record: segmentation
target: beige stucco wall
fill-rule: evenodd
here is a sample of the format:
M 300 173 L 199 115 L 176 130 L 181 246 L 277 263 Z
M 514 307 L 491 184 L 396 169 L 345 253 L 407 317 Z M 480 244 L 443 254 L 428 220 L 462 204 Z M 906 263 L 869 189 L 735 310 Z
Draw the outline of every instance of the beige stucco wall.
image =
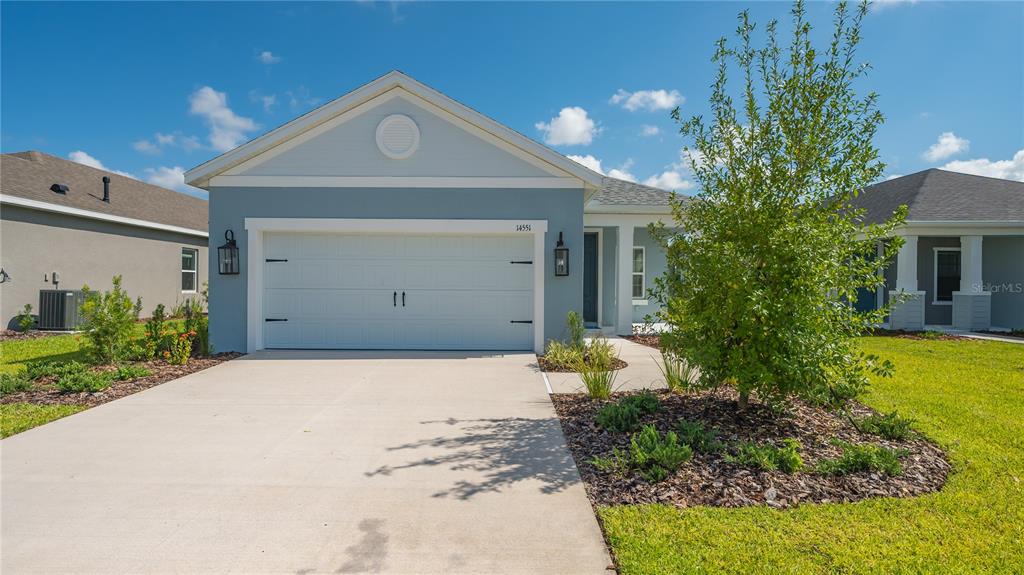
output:
M 80 218 L 4 205 L 0 215 L 0 264 L 12 279 L 0 285 L 0 322 L 6 327 L 26 303 L 30 303 L 38 314 L 39 289 L 80 289 L 84 283 L 92 289 L 110 289 L 113 275 L 122 274 L 125 290 L 134 298 L 141 295 L 143 302 L 143 316 L 147 316 L 159 302 L 171 307 L 193 295 L 181 293 L 181 248 L 186 247 L 199 248 L 199 287 L 208 279 L 206 238 Z M 53 271 L 58 273 L 60 281 L 57 287 L 49 280 Z

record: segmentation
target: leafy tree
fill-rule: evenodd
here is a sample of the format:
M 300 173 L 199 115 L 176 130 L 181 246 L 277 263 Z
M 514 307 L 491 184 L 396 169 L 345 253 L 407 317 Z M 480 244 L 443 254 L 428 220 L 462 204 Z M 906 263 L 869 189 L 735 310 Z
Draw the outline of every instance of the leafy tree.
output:
M 872 140 L 883 119 L 874 92 L 861 97 L 854 89 L 869 68 L 854 61 L 867 2 L 851 12 L 844 1 L 836 5 L 834 31 L 829 45 L 820 51 L 813 45 L 803 2 L 797 1 L 792 8 L 793 36 L 787 51 L 779 47 L 775 20 L 766 25 L 763 48 L 754 47 L 754 26 L 745 11 L 740 14 L 736 45 L 720 38 L 713 59 L 718 67 L 710 101 L 711 119 L 695 116 L 683 121 L 678 108 L 672 114 L 691 144 L 684 149 L 702 191 L 692 201 L 672 198 L 673 225 L 653 227 L 668 253 L 669 271 L 655 282 L 654 294 L 664 306 L 661 317 L 673 329 L 662 337 L 663 348 L 700 366 L 703 387 L 731 383 L 740 391 L 739 409 L 745 409 L 752 392 L 774 404 L 794 395 L 838 405 L 866 388 L 869 373 L 887 374 L 892 366 L 857 351 L 853 338 L 884 317 L 886 309 L 861 314 L 853 308 L 859 288 L 874 289 L 884 281 L 878 271 L 892 261 L 901 243 L 898 238 L 885 241 L 906 214 L 902 211 L 882 225 L 865 225 L 862 212 L 849 204 L 865 186 L 879 179 L 884 169 Z M 742 76 L 738 100 L 734 102 L 728 76 L 734 70 Z
M 88 350 L 93 359 L 102 364 L 124 359 L 130 354 L 134 325 L 138 319 L 139 306 L 133 302 L 122 287 L 122 279 L 119 275 L 112 278 L 113 287 L 112 291 L 100 292 L 90 290 L 87 285 L 82 287 L 85 297 L 80 310 L 84 321 L 83 328 L 89 343 Z

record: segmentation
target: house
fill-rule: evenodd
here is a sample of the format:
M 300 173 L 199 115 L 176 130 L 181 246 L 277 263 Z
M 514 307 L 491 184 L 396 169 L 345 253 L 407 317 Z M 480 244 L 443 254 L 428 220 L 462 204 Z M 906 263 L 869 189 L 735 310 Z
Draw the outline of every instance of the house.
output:
M 651 309 L 645 292 L 666 265 L 646 226 L 668 216 L 668 192 L 602 176 L 399 72 L 395 71 L 187 172 L 185 182 L 210 191 L 210 229 L 215 238 L 234 233 L 241 265 L 237 274 L 210 274 L 210 326 L 212 343 L 217 350 L 253 351 L 266 348 L 542 350 L 547 339 L 563 337 L 567 311 L 580 311 L 589 325 L 614 333 L 630 334 L 634 323 Z M 214 249 L 208 267 L 217 266 Z
M 905 292 L 907 299 L 893 307 L 889 321 L 891 329 L 920 330 L 928 326 L 951 327 L 963 330 L 1024 329 L 1024 183 L 934 169 L 930 169 L 869 186 L 854 202 L 854 206 L 864 210 L 866 223 L 885 222 L 900 205 L 908 206 L 907 222 L 896 232 L 906 240 L 893 265 L 885 270 L 886 285 L 871 297 L 859 298 L 859 305 L 871 308 L 887 302 L 894 292 Z
M 5 326 L 13 327 L 25 304 L 31 304 L 38 315 L 41 290 L 78 290 L 85 284 L 94 289 L 110 289 L 113 275 L 122 275 L 125 288 L 132 297 L 141 296 L 145 313 L 162 303 L 170 307 L 196 295 L 207 279 L 207 201 L 36 151 L 0 155 L 0 280 L 0 314 Z

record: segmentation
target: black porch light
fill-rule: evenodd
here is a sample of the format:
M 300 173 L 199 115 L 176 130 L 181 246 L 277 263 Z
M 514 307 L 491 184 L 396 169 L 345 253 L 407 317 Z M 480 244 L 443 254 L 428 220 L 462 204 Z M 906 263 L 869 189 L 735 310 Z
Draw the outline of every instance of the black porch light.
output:
M 557 276 L 569 276 L 569 249 L 564 245 L 562 232 L 559 232 L 558 240 L 554 252 L 555 274 Z
M 239 251 L 234 236 L 233 231 L 229 229 L 225 233 L 226 243 L 218 248 L 219 275 L 235 275 L 239 274 Z

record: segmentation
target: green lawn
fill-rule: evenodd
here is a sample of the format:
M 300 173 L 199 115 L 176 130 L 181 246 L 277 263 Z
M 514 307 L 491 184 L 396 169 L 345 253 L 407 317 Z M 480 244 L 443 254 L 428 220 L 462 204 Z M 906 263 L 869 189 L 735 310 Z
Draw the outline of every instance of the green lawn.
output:
M 862 348 L 893 360 L 898 370 L 894 379 L 877 381 L 864 402 L 880 410 L 897 410 L 918 420 L 916 428 L 946 447 L 956 469 L 942 492 L 912 499 L 879 499 L 850 504 L 806 505 L 792 510 L 697 508 L 683 510 L 657 505 L 602 508 L 599 513 L 623 574 L 751 573 L 1024 573 L 1024 345 L 985 341 L 926 341 L 878 337 L 863 339 Z
M 0 404 L 0 437 L 7 437 L 80 411 L 87 408 L 83 405 L 36 405 L 25 403 Z

